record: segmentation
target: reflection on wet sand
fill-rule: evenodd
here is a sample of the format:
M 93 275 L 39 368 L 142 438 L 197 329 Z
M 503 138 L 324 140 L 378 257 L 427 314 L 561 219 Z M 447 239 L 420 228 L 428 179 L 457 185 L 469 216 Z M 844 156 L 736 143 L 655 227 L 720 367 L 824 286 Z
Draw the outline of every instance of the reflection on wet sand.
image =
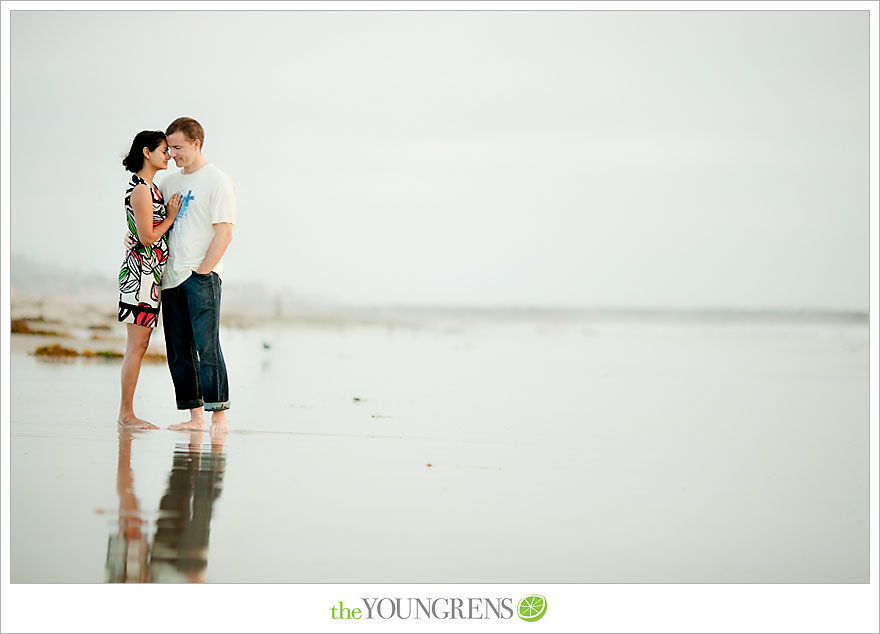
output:
M 117 474 L 117 490 L 119 497 L 119 516 L 117 532 L 109 537 L 106 562 L 106 582 L 205 582 L 211 521 L 215 501 L 221 493 L 226 460 L 223 450 L 225 435 L 212 434 L 210 452 L 202 452 L 202 442 L 205 432 L 190 432 L 188 444 L 178 444 L 175 448 L 166 490 L 161 500 L 152 543 L 148 542 L 149 522 L 145 519 L 134 491 L 134 481 L 131 465 L 131 449 L 134 432 L 120 428 Z
M 120 428 L 119 435 L 117 473 L 117 492 L 119 497 L 118 532 L 109 536 L 106 560 L 106 580 L 110 582 L 150 582 L 148 564 L 149 546 L 144 532 L 145 522 L 141 515 L 138 500 L 134 492 L 134 481 L 131 466 L 131 449 L 133 432 Z

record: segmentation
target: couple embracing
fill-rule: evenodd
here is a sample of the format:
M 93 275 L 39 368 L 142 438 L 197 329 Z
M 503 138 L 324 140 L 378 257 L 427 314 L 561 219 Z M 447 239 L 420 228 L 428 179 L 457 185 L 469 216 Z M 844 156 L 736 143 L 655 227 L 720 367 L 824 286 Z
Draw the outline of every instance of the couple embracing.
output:
M 204 411 L 211 412 L 211 432 L 227 432 L 226 411 L 229 407 L 228 376 L 219 340 L 222 258 L 232 238 L 232 228 L 236 220 L 236 189 L 227 175 L 203 158 L 204 130 L 196 120 L 184 116 L 173 121 L 165 131 L 144 131 L 137 134 L 122 165 L 132 174 L 125 196 L 128 235 L 126 255 L 119 274 L 118 320 L 127 324 L 127 344 L 121 372 L 121 402 L 117 424 L 125 428 L 158 429 L 155 425 L 137 417 L 133 410 L 133 397 L 141 365 L 161 308 L 168 362 L 179 410 L 190 410 L 190 419 L 169 427 L 175 430 L 204 430 Z M 170 157 L 182 171 L 166 176 L 158 187 L 152 180 L 158 171 L 166 169 Z

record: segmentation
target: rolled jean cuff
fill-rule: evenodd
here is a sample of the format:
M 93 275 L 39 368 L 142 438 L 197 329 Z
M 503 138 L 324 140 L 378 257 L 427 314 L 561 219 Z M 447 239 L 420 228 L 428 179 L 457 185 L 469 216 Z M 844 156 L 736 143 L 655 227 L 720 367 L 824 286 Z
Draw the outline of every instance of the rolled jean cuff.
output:
M 177 400 L 177 408 L 180 410 L 185 410 L 194 409 L 202 406 L 203 404 L 202 399 L 193 399 L 191 400 L 184 400 L 186 401 Z
M 220 402 L 204 403 L 204 411 L 219 411 L 226 410 L 230 408 L 230 401 L 223 401 L 225 402 Z

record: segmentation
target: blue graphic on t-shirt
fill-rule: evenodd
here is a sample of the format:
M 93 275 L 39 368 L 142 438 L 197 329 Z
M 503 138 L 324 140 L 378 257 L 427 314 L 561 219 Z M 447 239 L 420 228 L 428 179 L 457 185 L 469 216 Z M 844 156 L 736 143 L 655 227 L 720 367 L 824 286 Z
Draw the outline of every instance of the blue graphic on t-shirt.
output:
M 186 196 L 181 196 L 181 206 L 178 215 L 178 219 L 185 217 L 190 201 L 195 199 L 195 196 L 192 195 L 192 190 L 190 189 Z

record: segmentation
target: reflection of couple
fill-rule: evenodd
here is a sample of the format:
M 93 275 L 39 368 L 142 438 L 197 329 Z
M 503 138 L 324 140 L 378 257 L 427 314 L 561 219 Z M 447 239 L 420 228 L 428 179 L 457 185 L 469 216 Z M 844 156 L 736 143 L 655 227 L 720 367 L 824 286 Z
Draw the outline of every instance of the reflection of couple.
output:
M 142 131 L 135 137 L 122 165 L 133 174 L 126 191 L 125 206 L 128 224 L 127 253 L 119 274 L 120 293 L 118 319 L 127 326 L 127 344 L 121 372 L 121 401 L 118 423 L 125 428 L 159 429 L 134 415 L 133 398 L 142 360 L 157 322 L 161 303 L 169 368 L 175 389 L 178 410 L 190 410 L 190 420 L 169 427 L 176 430 L 204 429 L 204 411 L 212 412 L 212 433 L 223 433 L 227 430 L 226 414 L 229 404 L 227 372 L 219 340 L 222 258 L 232 238 L 232 227 L 236 220 L 236 189 L 227 175 L 203 158 L 204 130 L 196 120 L 184 117 L 173 121 L 165 131 Z M 166 169 L 169 155 L 182 170 L 163 179 L 160 188 L 152 182 L 156 172 Z
M 109 537 L 106 564 L 106 577 L 109 582 L 136 582 L 205 581 L 211 521 L 214 503 L 221 493 L 225 462 L 223 451 L 224 434 L 212 435 L 211 453 L 202 453 L 201 443 L 204 432 L 191 432 L 188 448 L 176 448 L 166 491 L 161 500 L 153 544 L 149 543 L 138 501 L 135 495 L 131 463 L 132 432 L 122 427 L 119 432 L 119 450 L 117 476 L 117 488 L 119 496 L 119 523 L 117 532 Z

